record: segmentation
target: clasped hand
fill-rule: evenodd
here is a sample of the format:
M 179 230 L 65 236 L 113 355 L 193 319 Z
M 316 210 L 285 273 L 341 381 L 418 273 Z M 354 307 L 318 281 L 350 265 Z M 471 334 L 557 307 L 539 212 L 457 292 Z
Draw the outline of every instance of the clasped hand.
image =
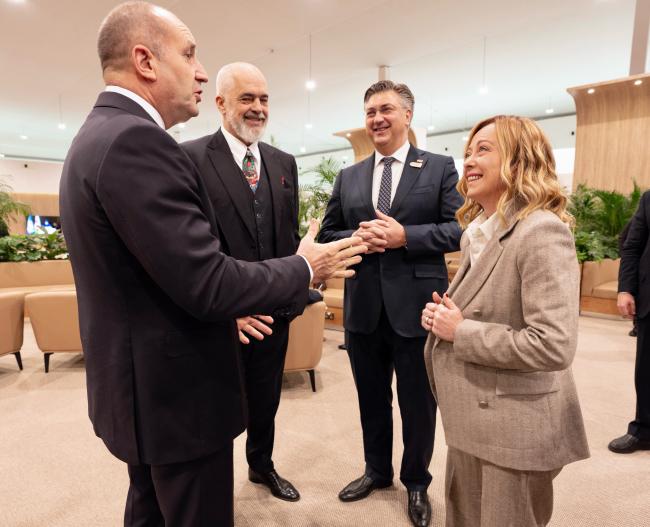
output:
M 353 236 L 361 238 L 369 253 L 383 253 L 387 249 L 394 249 L 404 246 L 406 242 L 405 228 L 393 218 L 376 210 L 377 219 L 369 221 L 360 222 L 359 227 L 354 233 Z
M 431 332 L 436 336 L 443 340 L 453 342 L 455 337 L 455 333 L 458 326 L 464 319 L 460 310 L 446 293 L 441 298 L 436 291 L 432 295 L 433 302 L 427 303 L 422 312 L 421 324 L 424 329 Z

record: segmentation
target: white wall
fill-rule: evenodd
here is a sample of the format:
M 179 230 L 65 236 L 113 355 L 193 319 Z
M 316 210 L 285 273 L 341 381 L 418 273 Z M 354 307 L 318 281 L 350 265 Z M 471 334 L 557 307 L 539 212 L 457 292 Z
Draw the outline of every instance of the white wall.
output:
M 19 160 L 0 158 L 0 180 L 10 186 L 14 192 L 21 193 L 51 193 L 58 194 L 59 190 L 59 184 L 63 163 L 59 162 L 34 161 L 26 160 Z

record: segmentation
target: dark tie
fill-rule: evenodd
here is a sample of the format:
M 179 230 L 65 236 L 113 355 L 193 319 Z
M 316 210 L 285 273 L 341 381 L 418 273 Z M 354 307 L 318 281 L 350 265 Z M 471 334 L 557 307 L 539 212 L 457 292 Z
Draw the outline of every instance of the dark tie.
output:
M 255 193 L 257 186 L 258 186 L 259 178 L 256 167 L 255 159 L 250 149 L 247 149 L 242 165 L 242 170 L 247 181 L 253 193 Z
M 384 214 L 388 215 L 390 211 L 391 200 L 392 172 L 391 165 L 396 160 L 392 157 L 384 157 L 383 160 L 384 166 L 382 174 L 377 205 L 377 209 Z

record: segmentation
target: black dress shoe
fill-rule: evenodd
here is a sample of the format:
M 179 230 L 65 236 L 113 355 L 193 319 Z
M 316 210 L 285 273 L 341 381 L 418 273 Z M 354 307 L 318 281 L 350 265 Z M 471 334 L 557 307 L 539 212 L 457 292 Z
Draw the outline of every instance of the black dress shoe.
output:
M 650 450 L 650 441 L 646 440 L 642 440 L 631 434 L 626 434 L 611 441 L 608 446 L 609 450 L 616 453 L 631 453 L 640 450 Z
M 300 495 L 296 488 L 287 480 L 279 476 L 279 474 L 274 470 L 264 473 L 258 473 L 249 468 L 248 475 L 250 481 L 254 483 L 262 484 L 268 487 L 274 497 L 288 501 L 297 501 L 300 499 Z
M 377 489 L 386 488 L 392 486 L 392 481 L 378 483 L 366 475 L 364 474 L 363 476 L 353 481 L 341 490 L 338 496 L 341 501 L 346 502 L 350 502 L 360 500 L 366 498 L 373 490 Z
M 419 527 L 428 527 L 431 519 L 431 508 L 429 499 L 426 491 L 410 490 L 408 492 L 408 516 L 414 526 Z

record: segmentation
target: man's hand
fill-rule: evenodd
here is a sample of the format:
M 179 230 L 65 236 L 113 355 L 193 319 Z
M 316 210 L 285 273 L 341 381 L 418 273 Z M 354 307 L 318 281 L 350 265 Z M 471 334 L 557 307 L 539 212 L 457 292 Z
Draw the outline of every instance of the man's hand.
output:
M 617 294 L 617 307 L 621 315 L 625 318 L 629 319 L 633 319 L 636 314 L 636 310 L 635 301 L 634 297 L 630 293 L 622 292 Z
M 385 229 L 371 221 L 368 222 L 361 222 L 358 229 L 353 234 L 353 236 L 357 236 L 363 240 L 363 244 L 367 247 L 369 253 L 373 253 L 377 252 L 381 253 L 385 252 L 385 248 L 387 244 Z
M 257 315 L 253 316 L 249 316 L 236 319 L 240 343 L 245 344 L 249 344 L 250 342 L 244 332 L 248 333 L 251 336 L 260 341 L 264 339 L 264 335 L 272 335 L 272 329 L 266 324 L 272 324 L 274 321 L 272 317 L 264 315 Z
M 361 254 L 368 251 L 362 239 L 355 236 L 320 245 L 314 241 L 319 228 L 319 222 L 312 219 L 308 232 L 301 241 L 296 254 L 300 255 L 306 258 L 313 271 L 313 282 L 318 283 L 334 277 L 341 278 L 348 278 L 354 276 L 354 271 L 346 268 L 361 262 Z
M 373 220 L 370 222 L 363 222 L 359 225 L 372 224 L 381 228 L 385 234 L 386 243 L 385 248 L 394 249 L 402 247 L 406 245 L 406 234 L 403 226 L 393 218 L 377 210 L 376 211 L 377 219 Z

